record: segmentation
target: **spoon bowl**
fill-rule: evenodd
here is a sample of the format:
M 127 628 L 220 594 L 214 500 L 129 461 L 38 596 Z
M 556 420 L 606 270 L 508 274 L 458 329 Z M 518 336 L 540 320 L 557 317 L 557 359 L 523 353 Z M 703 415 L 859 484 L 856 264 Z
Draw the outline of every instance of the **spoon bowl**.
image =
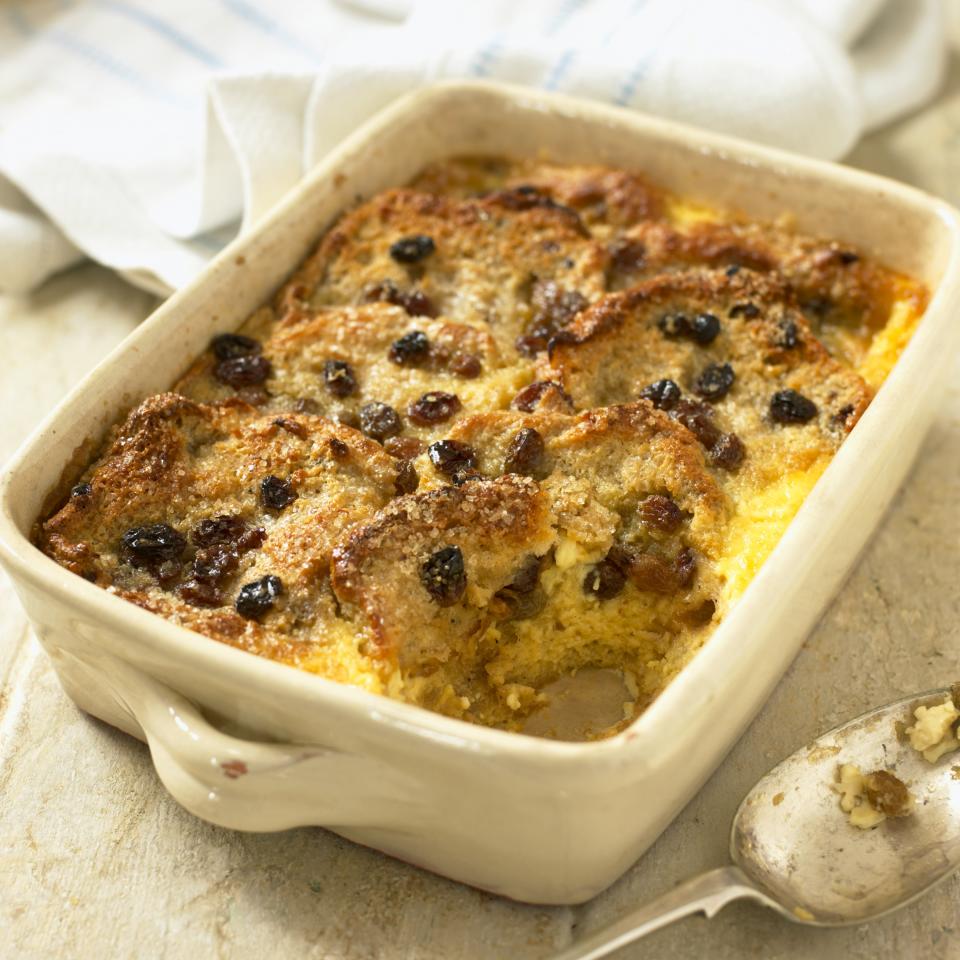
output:
M 907 905 L 960 867 L 960 751 L 946 754 L 932 765 L 908 743 L 902 731 L 913 722 L 916 707 L 942 703 L 952 690 L 944 688 L 900 699 L 840 725 L 782 761 L 750 790 L 735 815 L 731 835 L 731 855 L 734 863 L 697 876 L 601 930 L 577 940 L 553 960 L 595 960 L 671 922 L 699 911 L 711 917 L 733 899 L 753 899 L 795 922 L 822 927 L 842 926 L 872 920 Z M 854 764 L 865 774 L 878 770 L 892 771 L 913 795 L 913 810 L 904 818 L 888 818 L 869 830 L 851 825 L 834 788 L 841 764 Z

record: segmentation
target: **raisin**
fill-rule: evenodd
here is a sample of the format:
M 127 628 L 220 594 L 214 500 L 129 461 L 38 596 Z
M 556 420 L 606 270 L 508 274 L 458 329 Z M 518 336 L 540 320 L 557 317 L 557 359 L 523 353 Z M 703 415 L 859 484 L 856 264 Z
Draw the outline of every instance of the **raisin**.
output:
M 282 582 L 277 576 L 267 575 L 261 579 L 247 584 L 242 587 L 235 602 L 235 608 L 240 615 L 249 619 L 256 619 L 268 612 L 274 606 L 276 599 L 283 594 Z
M 582 589 L 585 594 L 594 596 L 601 600 L 611 599 L 621 593 L 626 583 L 626 576 L 620 566 L 608 557 L 602 560 L 587 572 L 582 584 Z
M 734 304 L 728 311 L 728 315 L 732 318 L 742 316 L 747 319 L 754 319 L 760 315 L 760 310 L 755 304 L 748 302 Z
M 260 343 L 252 338 L 238 334 L 227 333 L 215 336 L 211 342 L 211 349 L 218 360 L 223 361 L 260 353 L 262 348 Z
M 69 495 L 72 497 L 84 497 L 89 496 L 92 492 L 92 485 L 88 482 L 75 485 L 71 490 Z
M 285 417 L 278 417 L 273 422 L 274 425 L 301 439 L 305 439 L 308 434 L 307 428 L 301 422 Z
M 563 389 L 560 384 L 554 381 L 544 380 L 531 383 L 518 392 L 511 402 L 511 407 L 524 412 L 532 412 L 546 395 L 554 393 L 560 398 L 564 405 L 572 409 L 572 399 Z
M 426 334 L 416 329 L 404 335 L 393 342 L 389 350 L 388 356 L 391 361 L 398 365 L 415 365 L 423 361 L 429 353 L 430 344 Z
M 452 606 L 462 597 L 466 589 L 467 578 L 461 549 L 456 546 L 446 546 L 435 552 L 422 565 L 420 571 L 421 582 L 431 597 L 440 607 Z
M 717 337 L 720 331 L 720 323 L 717 317 L 710 313 L 707 312 L 696 315 L 690 325 L 691 338 L 701 345 L 708 345 Z
M 494 596 L 504 604 L 505 610 L 502 618 L 508 620 L 528 619 L 541 611 L 546 604 L 546 594 L 539 587 L 539 579 L 542 562 L 542 558 L 532 555 L 524 561 L 511 582 L 497 592 Z
M 449 362 L 449 369 L 456 375 L 466 379 L 472 379 L 478 377 L 482 371 L 482 364 L 480 358 L 474 354 L 457 352 L 453 355 Z
M 852 251 L 844 250 L 846 251 L 839 251 L 838 258 L 843 265 L 850 265 L 858 262 L 860 258 L 858 254 Z
M 831 421 L 836 424 L 841 426 L 845 426 L 846 422 L 854 412 L 855 407 L 851 404 L 847 404 L 842 407 L 831 417 Z
M 456 395 L 441 391 L 433 391 L 425 394 L 409 405 L 407 413 L 412 422 L 418 425 L 426 426 L 447 421 L 452 416 L 461 409 L 461 402 Z
M 708 405 L 699 401 L 684 398 L 677 401 L 669 415 L 691 431 L 703 446 L 709 449 L 719 440 L 722 434 L 713 422 L 712 415 L 712 408 Z
M 243 553 L 261 546 L 266 539 L 266 533 L 264 529 L 259 527 L 248 530 L 241 535 L 236 542 L 236 547 L 239 552 Z
M 735 373 L 730 363 L 712 364 L 706 367 L 697 378 L 694 384 L 694 390 L 698 395 L 711 402 L 715 402 L 725 397 L 731 388 L 735 380 Z
M 817 407 L 812 401 L 796 391 L 791 389 L 785 389 L 774 394 L 770 402 L 770 414 L 774 421 L 785 424 L 799 424 L 809 422 L 817 415 Z
M 191 531 L 191 538 L 194 544 L 200 547 L 205 547 L 220 543 L 231 543 L 237 541 L 247 528 L 245 522 L 241 516 L 226 514 L 200 520 Z
M 515 348 L 520 355 L 529 358 L 534 358 L 537 354 L 542 352 L 547 349 L 550 338 L 550 331 L 545 328 L 538 328 L 527 334 L 519 335 L 514 342 Z
M 343 398 L 352 395 L 357 390 L 357 383 L 352 366 L 346 361 L 330 359 L 324 363 L 323 374 L 326 388 L 334 397 Z
M 639 589 L 643 591 L 667 595 L 676 592 L 678 587 L 676 574 L 674 569 L 663 557 L 650 553 L 641 553 L 630 557 L 629 563 L 624 565 L 626 573 L 632 583 Z
M 341 460 L 345 459 L 349 454 L 349 448 L 347 444 L 338 438 L 333 437 L 328 440 L 328 447 L 334 459 Z
M 436 309 L 430 300 L 422 291 L 415 289 L 407 291 L 401 291 L 392 280 L 385 280 L 366 287 L 362 295 L 363 302 L 386 302 L 401 307 L 411 316 L 436 316 Z
M 822 320 L 833 310 L 833 303 L 828 297 L 822 296 L 815 296 L 802 301 L 800 305 L 802 310 L 806 313 L 810 313 Z
M 643 244 L 634 240 L 622 238 L 613 243 L 609 249 L 612 266 L 618 270 L 628 272 L 637 271 L 643 267 L 646 255 L 646 250 Z
M 270 474 L 260 482 L 260 500 L 269 509 L 280 511 L 297 499 L 298 495 L 292 488 L 290 482 Z
M 774 341 L 774 345 L 786 349 L 793 349 L 799 344 L 799 332 L 796 324 L 792 319 L 784 318 L 779 322 L 779 332 Z
M 640 393 L 640 397 L 650 401 L 657 409 L 670 410 L 682 396 L 682 392 L 679 386 L 672 379 L 661 379 L 644 388 Z
M 890 817 L 899 817 L 910 813 L 912 807 L 910 795 L 908 788 L 897 776 L 887 770 L 879 769 L 864 776 L 863 781 L 864 792 L 869 803 L 877 810 Z
M 218 587 L 213 584 L 190 579 L 179 586 L 177 592 L 182 599 L 194 606 L 203 607 L 217 607 L 223 603 L 223 596 Z
M 726 268 L 725 273 L 726 276 L 731 277 L 735 276 L 742 269 L 739 264 L 735 264 Z
M 456 473 L 451 477 L 452 484 L 457 487 L 463 486 L 465 483 L 484 479 L 482 475 L 475 471 L 467 471 Z
M 250 386 L 255 386 L 264 382 L 272 374 L 272 368 L 269 360 L 262 356 L 254 354 L 250 354 L 220 361 L 214 369 L 214 375 L 216 379 L 225 384 L 236 388 Z
M 469 445 L 453 440 L 440 440 L 430 445 L 428 451 L 431 462 L 437 471 L 450 477 L 455 477 L 467 473 L 475 468 L 477 464 L 475 451 Z
M 683 522 L 683 513 L 674 501 L 669 496 L 661 495 L 650 495 L 641 500 L 638 507 L 639 518 L 643 523 L 660 531 L 667 533 L 677 530 Z
M 543 473 L 545 446 L 542 436 L 538 431 L 532 428 L 523 428 L 514 437 L 509 446 L 504 463 L 504 473 L 518 474 L 540 479 Z
M 673 339 L 690 336 L 692 332 L 690 321 L 687 316 L 681 313 L 668 313 L 663 315 L 658 319 L 657 324 L 660 331 L 668 338 Z
M 677 583 L 682 587 L 687 587 L 692 583 L 697 571 L 697 562 L 695 554 L 688 548 L 684 548 L 677 556 L 674 562 L 674 569 L 676 576 Z
M 435 249 L 434 241 L 429 236 L 421 235 L 413 235 L 394 242 L 389 249 L 390 256 L 399 263 L 410 264 L 418 262 L 433 253 Z
M 231 543 L 219 543 L 197 551 L 192 564 L 193 579 L 198 582 L 216 585 L 236 569 L 239 564 L 239 553 Z
M 721 435 L 710 448 L 709 453 L 710 462 L 717 467 L 730 471 L 737 469 L 744 459 L 746 454 L 745 446 L 735 433 L 726 433 Z
M 185 549 L 186 541 L 183 535 L 166 523 L 157 523 L 131 528 L 123 534 L 121 542 L 123 555 L 128 562 L 135 566 L 148 566 L 179 559 Z
M 532 324 L 538 328 L 545 328 L 551 332 L 555 331 L 566 325 L 581 311 L 588 305 L 588 300 L 577 290 L 566 290 L 551 280 L 534 284 L 531 300 L 533 311 Z
M 419 482 L 419 477 L 413 464 L 408 460 L 399 460 L 395 482 L 395 490 L 398 495 L 402 495 L 412 493 L 418 488 Z
M 392 456 L 405 460 L 410 460 L 422 453 L 425 448 L 424 442 L 414 437 L 407 437 L 399 436 L 386 439 L 383 443 L 384 450 Z
M 257 407 L 265 404 L 269 401 L 270 396 L 265 390 L 260 387 L 244 387 L 237 390 L 237 398 L 252 406 Z
M 150 569 L 162 587 L 169 589 L 179 578 L 181 572 L 179 562 L 172 560 L 167 560 Z
M 360 428 L 362 432 L 373 439 L 380 441 L 400 433 L 402 427 L 400 417 L 394 408 L 384 403 L 377 401 L 373 401 L 364 405 L 360 410 Z

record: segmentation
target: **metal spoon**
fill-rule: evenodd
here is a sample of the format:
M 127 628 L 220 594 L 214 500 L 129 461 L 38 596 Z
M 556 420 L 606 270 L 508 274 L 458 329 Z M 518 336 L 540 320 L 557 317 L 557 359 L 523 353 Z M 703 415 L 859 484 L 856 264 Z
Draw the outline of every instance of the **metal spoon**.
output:
M 882 916 L 913 901 L 960 866 L 960 750 L 931 764 L 898 736 L 897 723 L 911 724 L 916 705 L 941 703 L 951 691 L 944 689 L 907 697 L 871 711 L 832 730 L 787 758 L 760 780 L 743 800 L 734 818 L 731 836 L 731 855 L 734 863 L 699 875 L 597 932 L 590 934 L 555 956 L 553 960 L 595 960 L 682 917 L 701 912 L 710 918 L 733 899 L 753 899 L 795 922 L 823 927 L 861 923 Z M 887 820 L 867 831 L 850 825 L 832 788 L 840 763 L 855 763 L 864 773 L 887 768 L 906 784 L 915 798 L 915 809 L 908 817 Z

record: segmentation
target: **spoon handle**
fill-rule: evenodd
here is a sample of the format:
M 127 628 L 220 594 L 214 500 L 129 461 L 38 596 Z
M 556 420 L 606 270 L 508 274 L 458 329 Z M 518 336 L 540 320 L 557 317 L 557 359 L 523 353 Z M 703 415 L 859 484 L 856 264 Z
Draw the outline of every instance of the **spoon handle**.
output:
M 554 956 L 553 960 L 595 960 L 668 924 L 699 911 L 710 918 L 731 901 L 742 898 L 750 898 L 775 906 L 748 878 L 738 867 L 732 865 L 709 871 L 694 877 L 604 928 L 583 938 Z

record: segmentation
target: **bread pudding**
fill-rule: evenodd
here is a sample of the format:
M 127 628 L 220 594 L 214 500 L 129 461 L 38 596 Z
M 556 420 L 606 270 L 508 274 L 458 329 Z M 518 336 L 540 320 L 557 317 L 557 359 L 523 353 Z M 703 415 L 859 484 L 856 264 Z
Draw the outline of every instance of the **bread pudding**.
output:
M 595 669 L 618 671 L 630 693 L 617 731 L 650 703 L 708 638 L 755 573 L 895 362 L 926 306 L 925 288 L 837 242 L 798 235 L 785 221 L 767 225 L 696 205 L 622 169 L 484 157 L 447 160 L 345 212 L 282 289 L 237 331 L 222 331 L 169 392 L 146 399 L 110 432 L 101 450 L 35 530 L 37 544 L 59 564 L 120 597 L 217 641 L 333 679 L 476 723 L 517 731 L 547 706 L 557 680 Z

